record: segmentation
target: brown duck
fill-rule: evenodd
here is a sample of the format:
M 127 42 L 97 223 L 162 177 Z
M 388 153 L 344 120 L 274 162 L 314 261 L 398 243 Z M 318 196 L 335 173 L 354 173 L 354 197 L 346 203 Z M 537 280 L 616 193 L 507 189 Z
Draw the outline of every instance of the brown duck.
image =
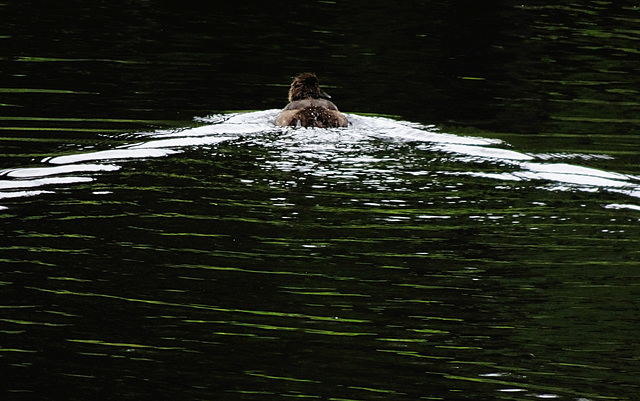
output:
M 319 82 L 317 76 L 312 73 L 302 73 L 295 78 L 292 83 L 289 90 L 289 103 L 278 116 L 276 120 L 276 125 L 281 126 L 295 126 L 328 128 L 348 126 L 348 120 L 338 109 L 335 104 L 329 100 L 331 97 L 319 87 Z

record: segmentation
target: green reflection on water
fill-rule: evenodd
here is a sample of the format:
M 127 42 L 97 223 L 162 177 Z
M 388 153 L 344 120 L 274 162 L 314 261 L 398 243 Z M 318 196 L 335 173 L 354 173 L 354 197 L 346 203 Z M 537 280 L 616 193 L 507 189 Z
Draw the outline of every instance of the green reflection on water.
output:
M 290 377 L 276 376 L 268 375 L 260 372 L 254 371 L 245 371 L 244 374 L 251 376 L 253 376 L 263 378 L 274 380 L 279 380 L 297 382 L 299 382 L 320 383 L 319 381 L 308 379 L 302 379 Z
M 300 318 L 321 321 L 328 321 L 342 323 L 370 323 L 367 320 L 353 319 L 330 316 L 322 316 L 308 315 L 297 313 L 292 313 L 269 311 L 247 310 L 228 308 L 221 308 L 207 305 L 191 304 L 184 304 L 174 303 L 156 300 L 128 298 L 119 296 L 103 294 L 85 293 L 63 290 L 56 290 L 31 287 L 26 288 L 42 292 L 51 293 L 58 295 L 66 295 L 115 299 L 130 302 L 146 304 L 151 304 L 184 308 L 202 309 L 221 312 L 228 312 L 255 315 L 294 318 Z
M 117 343 L 109 342 L 98 340 L 76 339 L 67 339 L 68 342 L 88 344 L 105 346 L 114 347 L 120 347 L 138 349 L 143 349 L 166 350 L 185 350 L 185 348 L 179 347 L 168 347 L 148 345 L 127 343 Z

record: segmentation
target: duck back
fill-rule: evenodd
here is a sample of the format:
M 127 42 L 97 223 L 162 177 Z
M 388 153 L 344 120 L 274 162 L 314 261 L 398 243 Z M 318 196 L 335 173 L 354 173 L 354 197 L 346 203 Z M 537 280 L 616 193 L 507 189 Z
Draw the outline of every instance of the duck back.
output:
M 309 106 L 297 111 L 289 125 L 298 125 L 305 127 L 313 127 L 325 128 L 346 127 L 348 124 L 346 118 L 339 112 L 319 106 Z

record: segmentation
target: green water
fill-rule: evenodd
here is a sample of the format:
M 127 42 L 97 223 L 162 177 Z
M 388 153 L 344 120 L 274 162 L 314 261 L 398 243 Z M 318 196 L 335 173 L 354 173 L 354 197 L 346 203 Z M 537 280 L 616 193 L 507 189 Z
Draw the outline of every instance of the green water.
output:
M 379 2 L 309 2 L 285 9 L 273 2 L 249 2 L 212 7 L 186 3 L 177 8 L 149 1 L 117 7 L 107 3 L 54 5 L 0 3 L 0 180 L 0 362 L 2 399 L 338 400 L 634 400 L 639 391 L 640 193 L 637 44 L 640 9 L 631 2 L 422 2 L 394 4 Z M 338 130 L 279 129 L 271 123 L 284 103 L 291 75 L 313 69 L 353 124 Z

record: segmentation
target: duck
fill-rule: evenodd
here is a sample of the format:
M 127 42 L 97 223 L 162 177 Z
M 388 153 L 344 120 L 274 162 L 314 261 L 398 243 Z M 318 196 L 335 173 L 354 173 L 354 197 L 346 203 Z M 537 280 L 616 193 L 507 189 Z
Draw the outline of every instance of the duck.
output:
M 347 127 L 349 123 L 347 118 L 340 112 L 335 104 L 328 99 L 332 98 L 324 91 L 320 88 L 317 76 L 313 73 L 306 72 L 300 74 L 294 78 L 289 90 L 288 98 L 289 102 L 276 118 L 275 124 L 279 126 L 312 127 L 326 128 Z

